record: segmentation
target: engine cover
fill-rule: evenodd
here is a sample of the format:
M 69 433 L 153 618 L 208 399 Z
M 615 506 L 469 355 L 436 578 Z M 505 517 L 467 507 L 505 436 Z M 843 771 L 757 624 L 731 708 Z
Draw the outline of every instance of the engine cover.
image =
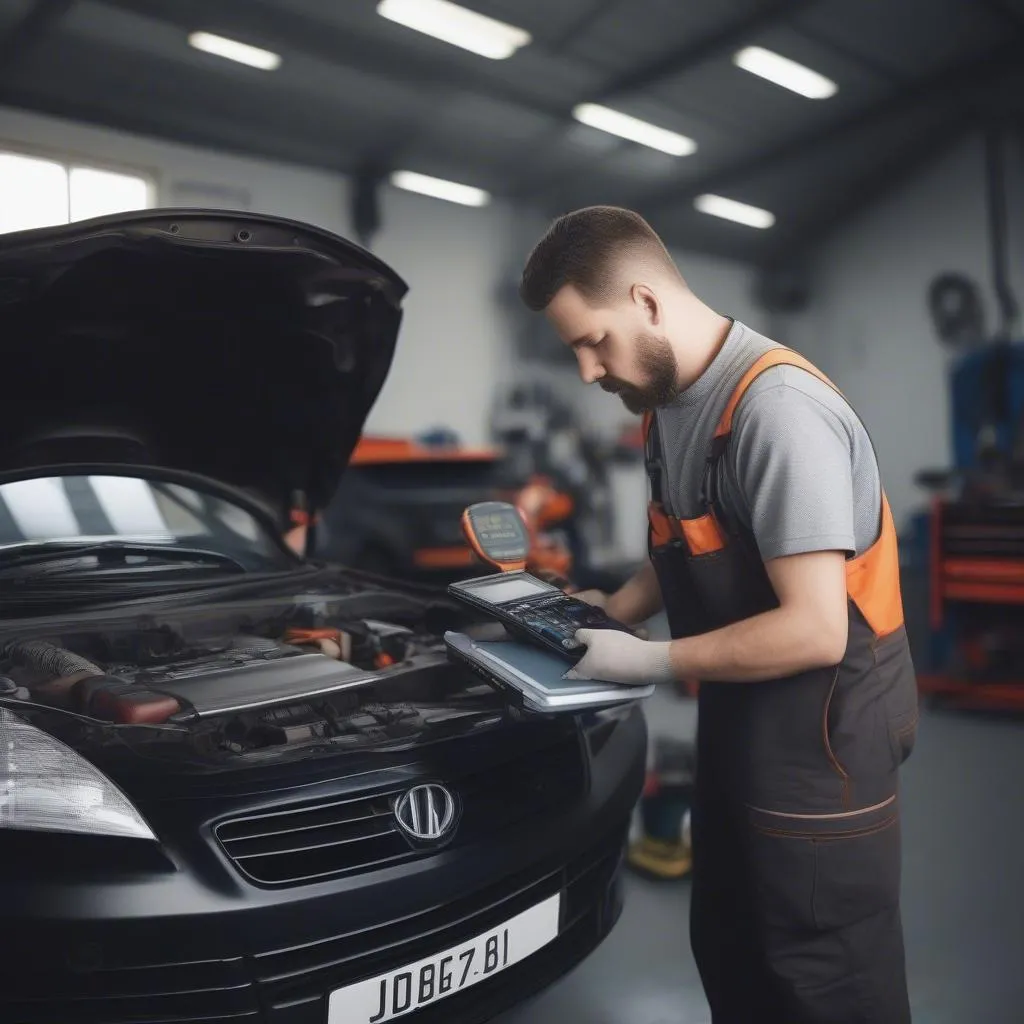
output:
M 150 667 L 109 666 L 108 674 L 121 682 L 116 704 L 152 702 L 159 696 L 173 698 L 181 707 L 167 720 L 180 722 L 257 709 L 319 697 L 371 684 L 377 678 L 375 674 L 303 649 L 256 638 L 240 638 L 227 650 L 206 656 Z M 123 714 L 114 717 L 125 721 Z

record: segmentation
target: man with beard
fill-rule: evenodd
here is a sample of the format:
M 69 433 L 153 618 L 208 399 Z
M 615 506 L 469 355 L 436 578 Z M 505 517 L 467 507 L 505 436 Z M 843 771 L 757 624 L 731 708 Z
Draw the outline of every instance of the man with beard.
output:
M 910 1020 L 899 900 L 900 874 L 898 769 L 913 747 L 917 718 L 916 684 L 903 619 L 895 529 L 870 440 L 852 408 L 826 378 L 800 355 L 711 309 L 692 292 L 656 233 L 639 215 L 619 208 L 593 207 L 556 219 L 528 259 L 520 290 L 527 307 L 545 313 L 560 337 L 575 352 L 581 378 L 619 396 L 629 411 L 642 414 L 650 491 L 647 563 L 614 594 L 581 594 L 626 623 L 639 623 L 664 608 L 672 640 L 658 643 L 613 630 L 580 630 L 587 652 L 567 676 L 629 683 L 699 680 L 696 783 L 692 820 L 691 942 L 715 1024 L 902 1024 Z

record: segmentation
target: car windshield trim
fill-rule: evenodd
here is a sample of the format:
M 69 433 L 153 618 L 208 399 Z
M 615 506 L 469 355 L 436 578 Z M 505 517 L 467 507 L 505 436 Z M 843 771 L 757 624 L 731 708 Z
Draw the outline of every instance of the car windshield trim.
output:
M 43 546 L 43 550 L 36 550 L 6 558 L 0 557 L 0 575 L 6 571 L 24 568 L 52 566 L 54 562 L 66 561 L 71 562 L 85 558 L 99 558 L 106 554 L 120 554 L 126 557 L 153 558 L 162 559 L 182 567 L 219 565 L 232 571 L 245 571 L 245 565 L 230 555 L 212 550 L 172 544 L 135 543 L 116 537 L 96 543 L 56 542 Z M 142 565 L 129 565 L 123 566 L 130 571 L 145 570 L 152 566 Z M 74 568 L 69 565 L 67 571 L 89 572 L 90 569 Z
M 20 559 L 48 558 L 49 553 L 101 547 L 112 549 L 135 545 L 179 559 L 176 550 L 210 553 L 196 557 L 205 561 L 217 558 L 238 563 L 247 571 L 285 570 L 294 567 L 295 559 L 269 521 L 254 513 L 241 496 L 236 501 L 215 487 L 206 488 L 197 481 L 185 483 L 142 474 L 120 474 L 74 471 L 0 483 L 0 565 Z
M 65 549 L 71 551 L 79 547 L 94 547 L 104 545 L 148 546 L 154 548 L 165 548 L 172 549 L 179 546 L 173 537 L 162 535 L 158 537 L 144 534 L 132 535 L 88 534 L 70 538 L 59 538 L 21 541 L 17 542 L 0 542 L 0 561 L 11 551 L 29 553 L 36 551 L 42 552 L 46 549 L 60 550 Z

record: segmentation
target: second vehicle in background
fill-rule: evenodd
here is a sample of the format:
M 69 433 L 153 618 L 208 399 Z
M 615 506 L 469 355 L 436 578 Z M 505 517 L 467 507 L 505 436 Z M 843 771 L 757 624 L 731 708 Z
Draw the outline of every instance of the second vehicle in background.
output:
M 315 525 L 312 555 L 318 560 L 342 563 L 354 569 L 441 585 L 481 571 L 459 527 L 465 507 L 486 500 L 508 500 L 522 509 L 531 528 L 530 570 L 543 576 L 568 577 L 575 567 L 562 531 L 571 527 L 575 502 L 545 478 L 520 479 L 499 449 L 428 445 L 404 439 L 364 436 L 358 445 L 333 500 Z

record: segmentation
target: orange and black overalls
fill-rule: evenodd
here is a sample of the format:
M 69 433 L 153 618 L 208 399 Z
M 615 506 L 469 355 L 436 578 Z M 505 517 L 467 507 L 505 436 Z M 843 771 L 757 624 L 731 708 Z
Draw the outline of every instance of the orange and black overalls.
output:
M 900 910 L 900 826 L 898 768 L 912 750 L 917 721 L 917 686 L 904 624 L 894 521 L 883 491 L 878 539 L 870 549 L 846 563 L 850 640 L 840 664 L 765 682 L 699 684 L 696 789 L 692 814 L 694 862 L 691 914 L 691 943 L 716 1024 L 905 1024 L 909 1019 Z M 658 575 L 672 638 L 701 634 L 764 612 L 779 605 L 750 530 L 734 522 L 719 502 L 717 483 L 729 448 L 733 414 L 750 382 L 769 367 L 786 363 L 829 381 L 797 353 L 781 348 L 764 353 L 746 371 L 720 419 L 708 453 L 701 494 L 702 515 L 690 521 L 669 518 L 662 505 L 662 453 L 655 416 L 645 416 L 645 451 L 652 492 L 649 514 L 649 552 Z

